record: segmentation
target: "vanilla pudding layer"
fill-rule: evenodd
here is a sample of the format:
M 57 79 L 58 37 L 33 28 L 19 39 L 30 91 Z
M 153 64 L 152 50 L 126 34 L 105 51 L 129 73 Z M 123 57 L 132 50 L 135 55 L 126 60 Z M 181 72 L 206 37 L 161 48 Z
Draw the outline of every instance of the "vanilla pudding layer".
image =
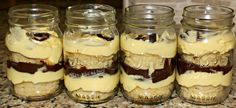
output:
M 58 63 L 61 57 L 62 51 L 62 43 L 58 36 L 55 32 L 51 31 L 47 31 L 45 30 L 36 32 L 26 31 L 27 30 L 20 28 L 22 27 L 13 27 L 15 28 L 10 28 L 10 34 L 7 35 L 5 41 L 7 43 L 5 43 L 7 47 L 10 51 L 18 53 L 26 57 L 31 58 L 43 59 L 48 62 L 47 63 L 51 65 L 56 64 Z M 35 33 L 46 33 L 50 36 L 43 40 L 35 40 L 33 34 Z M 36 37 L 36 39 L 39 38 L 43 38 L 41 37 Z
M 201 56 L 210 53 L 218 53 L 223 54 L 229 51 L 230 50 L 234 49 L 235 43 L 236 42 L 234 33 L 229 31 L 225 31 L 216 33 L 206 33 L 201 35 L 202 38 L 206 38 L 205 37 L 207 38 L 201 41 L 196 41 L 198 36 L 197 31 L 189 31 L 187 36 L 184 37 L 184 38 L 180 36 L 178 38 L 178 46 L 180 51 L 185 54 L 188 54 L 196 56 Z
M 95 35 L 83 36 L 85 37 L 77 38 L 80 36 L 74 35 L 76 36 L 71 35 L 73 36 L 64 36 L 63 45 L 64 50 L 65 52 L 76 53 L 80 53 L 85 55 L 98 56 L 109 56 L 118 52 L 119 48 L 119 36 L 114 36 L 114 38 L 110 40 L 106 40 L 106 38 L 104 39 Z M 101 35 L 103 34 L 98 34 Z
M 145 79 L 141 81 L 136 79 L 142 78 L 142 76 L 136 75 L 130 75 L 126 74 L 122 68 L 122 73 L 120 77 L 120 81 L 123 87 L 123 89 L 127 91 L 128 92 L 129 92 L 135 89 L 135 88 L 148 89 L 155 89 L 164 87 L 169 85 L 174 82 L 175 78 L 175 72 L 173 72 L 173 74 L 167 78 L 163 80 L 159 81 L 155 83 L 153 83 L 151 79 Z
M 65 58 L 67 59 L 65 65 L 67 71 L 64 77 L 64 82 L 67 89 L 67 90 L 71 92 L 79 90 L 88 91 L 93 92 L 91 91 L 104 92 L 110 92 L 114 90 L 117 86 L 119 82 L 119 76 L 120 72 L 117 71 L 116 57 L 115 60 L 113 57 L 117 55 L 103 56 L 96 56 L 86 55 L 79 53 L 65 53 Z
M 119 82 L 119 72 L 116 72 L 118 73 L 112 75 L 106 74 L 101 74 L 102 78 L 99 77 L 99 75 L 86 76 L 82 76 L 74 78 L 69 76 L 70 75 L 65 75 L 64 77 L 65 85 L 68 90 L 69 91 L 73 91 L 81 89 L 81 90 L 88 91 L 93 91 L 106 92 L 110 92 L 114 90 L 118 84 Z
M 123 63 L 121 69 L 122 69 L 122 73 L 120 77 L 120 81 L 125 91 L 129 92 L 137 88 L 144 89 L 142 90 L 153 89 L 161 89 L 162 87 L 170 85 L 174 81 L 175 77 L 173 66 L 172 63 L 173 62 L 171 58 L 174 58 L 176 53 L 176 46 L 177 42 L 176 41 L 175 36 L 170 36 L 170 34 L 166 31 L 165 31 L 160 35 L 159 35 L 155 33 L 149 34 L 151 35 L 128 33 L 130 34 L 123 33 L 121 36 L 121 44 Z
M 180 56 L 179 63 L 180 64 L 179 71 L 177 74 L 176 78 L 179 85 L 186 87 L 199 86 L 227 86 L 231 85 L 232 75 L 232 59 L 233 51 L 235 44 L 235 36 L 233 32 L 225 30 L 226 31 L 216 32 L 210 32 L 192 31 L 188 31 L 184 33 L 181 34 L 178 39 L 179 41 L 179 46 L 178 44 Z
M 22 72 L 18 71 L 11 67 L 12 68 L 7 68 L 7 76 L 10 81 L 14 84 L 18 84 L 26 82 L 32 82 L 34 84 L 46 82 L 50 82 L 59 80 L 63 79 L 64 71 L 64 70 L 62 67 L 60 70 L 56 71 L 57 72 L 51 71 L 43 72 L 43 69 L 45 68 L 40 68 L 33 74 Z
M 130 37 L 134 37 L 131 35 L 137 35 L 135 34 L 128 34 L 124 33 L 122 34 L 120 39 L 121 43 L 121 49 L 124 50 L 128 51 L 135 54 L 143 54 L 158 55 L 163 58 L 173 58 L 175 56 L 176 52 L 177 40 L 176 42 L 175 36 L 169 36 L 168 32 L 164 32 L 162 35 L 164 34 L 167 37 L 161 36 L 164 39 L 160 39 L 160 38 L 156 33 L 156 40 L 155 42 L 151 42 L 147 41 L 139 40 Z M 168 37 L 174 38 L 173 39 L 169 39 L 172 41 L 167 40 Z
M 176 75 L 176 79 L 179 85 L 180 84 L 182 86 L 189 87 L 196 86 L 194 85 L 205 86 L 219 86 L 219 85 L 223 86 L 227 86 L 231 85 L 232 81 L 232 78 L 233 70 L 232 70 L 226 74 L 224 75 L 223 76 L 223 72 L 210 73 L 202 72 L 196 72 L 192 70 L 188 70 L 186 73 L 180 75 L 177 73 Z
M 176 75 L 177 82 L 181 85 L 187 87 L 191 87 L 196 85 L 203 86 L 208 86 L 206 85 L 213 86 L 227 86 L 231 85 L 232 76 L 233 72 L 232 67 L 232 56 L 233 52 L 231 51 L 229 51 L 223 54 L 215 53 L 213 53 L 205 54 L 205 55 L 197 57 L 189 55 L 183 54 L 179 60 L 179 64 L 180 64 L 179 68 L 179 72 Z
M 54 65 L 47 65 L 43 60 L 39 59 L 34 59 L 28 58 L 18 53 L 11 53 L 10 58 L 9 56 L 9 61 L 7 61 L 7 76 L 10 81 L 14 84 L 18 84 L 26 82 L 30 82 L 34 84 L 46 82 L 50 82 L 63 79 L 64 71 L 63 67 L 61 62 Z
M 101 34 L 87 34 L 81 35 L 77 34 L 79 35 L 72 35 L 64 36 L 64 55 L 65 61 L 66 73 L 64 77 L 64 82 L 66 87 L 68 91 L 72 93 L 71 95 L 80 93 L 85 94 L 88 92 L 92 93 L 93 92 L 101 92 L 108 93 L 114 90 L 117 86 L 119 82 L 119 76 L 120 72 L 117 72 L 117 55 L 116 55 L 119 49 L 119 38 L 118 36 L 110 37 L 105 36 L 107 35 Z

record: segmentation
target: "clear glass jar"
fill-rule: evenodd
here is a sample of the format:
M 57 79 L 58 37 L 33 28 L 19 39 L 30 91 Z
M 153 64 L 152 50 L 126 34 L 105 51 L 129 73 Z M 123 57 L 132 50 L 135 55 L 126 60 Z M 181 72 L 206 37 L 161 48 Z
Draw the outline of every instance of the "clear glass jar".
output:
M 9 58 L 7 62 L 7 78 L 11 81 L 12 85 L 12 91 L 14 95 L 20 98 L 27 100 L 43 100 L 54 96 L 60 93 L 62 85 L 62 81 L 64 72 L 62 60 L 62 42 L 60 38 L 62 34 L 58 26 L 59 19 L 58 18 L 58 12 L 57 8 L 52 6 L 39 4 L 32 4 L 28 5 L 20 5 L 10 8 L 9 13 L 9 23 L 10 25 L 9 32 L 6 36 L 5 41 L 6 46 L 10 52 L 9 54 Z
M 117 91 L 117 86 L 119 82 L 119 76 L 118 67 L 117 54 L 119 50 L 119 35 L 116 26 L 115 11 L 113 7 L 107 5 L 95 4 L 85 4 L 83 5 L 76 5 L 68 7 L 66 14 L 66 22 L 67 28 L 65 32 L 63 37 L 64 59 L 65 66 L 66 72 L 64 78 L 65 87 L 67 88 L 67 92 L 70 97 L 77 102 L 84 103 L 92 103 L 92 104 L 105 102 L 113 98 Z
M 175 23 L 173 19 L 174 14 L 174 10 L 170 7 L 161 5 L 133 5 L 135 6 L 130 6 L 125 9 L 124 18 L 124 23 L 125 29 L 120 39 L 121 43 L 121 69 L 122 73 L 120 77 L 121 87 L 123 94 L 127 99 L 133 102 L 141 104 L 153 104 L 158 103 L 164 101 L 168 99 L 172 93 L 174 86 L 175 73 L 174 70 L 175 66 L 174 65 L 177 46 L 177 41 L 175 29 L 174 27 Z
M 219 6 L 201 5 L 192 5 L 184 8 L 182 23 L 182 28 L 179 35 L 178 40 L 178 53 L 179 57 L 178 62 L 179 66 L 178 73 L 176 77 L 177 81 L 177 92 L 180 98 L 186 101 L 191 103 L 205 105 L 216 104 L 221 102 L 225 100 L 228 95 L 230 91 L 232 81 L 232 77 L 233 69 L 232 71 L 233 61 L 233 51 L 235 44 L 235 36 L 232 28 L 234 25 L 233 21 L 234 13 L 233 9 L 228 8 Z

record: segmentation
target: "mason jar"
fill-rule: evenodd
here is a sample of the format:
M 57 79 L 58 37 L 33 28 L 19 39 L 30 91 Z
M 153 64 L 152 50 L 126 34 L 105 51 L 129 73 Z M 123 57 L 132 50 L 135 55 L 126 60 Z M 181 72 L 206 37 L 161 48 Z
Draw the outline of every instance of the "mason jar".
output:
M 97 4 L 85 4 L 83 5 L 76 5 L 68 7 L 66 11 L 66 22 L 67 28 L 65 32 L 63 37 L 64 59 L 64 63 L 66 71 L 64 76 L 64 80 L 65 86 L 67 90 L 67 94 L 74 100 L 81 103 L 92 103 L 92 104 L 105 102 L 113 98 L 116 93 L 118 89 L 117 86 L 119 81 L 118 62 L 117 55 L 119 48 L 119 35 L 116 27 L 115 10 L 113 7 L 107 5 Z
M 124 29 L 125 29 L 120 38 L 121 44 L 121 69 L 122 73 L 120 77 L 121 87 L 122 92 L 125 97 L 129 100 L 136 103 L 143 104 L 153 104 L 161 102 L 167 100 L 171 95 L 174 87 L 175 71 L 175 65 L 174 65 L 177 46 L 177 38 L 174 25 L 176 24 L 173 19 L 174 15 L 174 10 L 170 7 L 162 5 L 138 5 L 130 6 L 125 9 L 124 16 Z
M 28 5 L 20 5 L 10 8 L 9 13 L 9 33 L 7 33 L 5 40 L 5 44 L 9 51 L 9 55 L 7 63 L 7 76 L 12 84 L 12 91 L 14 95 L 20 98 L 27 100 L 41 100 L 49 98 L 54 96 L 60 93 L 61 89 L 63 83 L 61 81 L 63 78 L 64 71 L 62 61 L 62 42 L 60 38 L 62 34 L 58 26 L 59 21 L 58 16 L 58 12 L 57 8 L 49 5 L 35 4 L 30 4 Z
M 188 6 L 184 8 L 182 23 L 182 28 L 178 37 L 178 53 L 179 57 L 178 62 L 178 72 L 176 77 L 177 81 L 177 92 L 180 98 L 186 101 L 191 103 L 204 105 L 215 104 L 219 103 L 225 100 L 229 94 L 232 82 L 233 66 L 233 52 L 235 44 L 235 36 L 232 28 L 234 25 L 233 21 L 234 15 L 234 10 L 227 7 L 218 6 L 202 5 L 194 5 L 192 6 Z

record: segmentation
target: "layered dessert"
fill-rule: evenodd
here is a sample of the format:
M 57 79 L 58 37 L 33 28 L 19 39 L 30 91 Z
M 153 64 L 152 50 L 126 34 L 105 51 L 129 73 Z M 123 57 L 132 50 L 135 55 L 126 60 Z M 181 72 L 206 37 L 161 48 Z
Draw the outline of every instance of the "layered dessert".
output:
M 173 85 L 175 77 L 175 69 L 174 65 L 175 59 L 174 59 L 176 52 L 176 46 L 177 42 L 175 33 L 165 31 L 159 35 L 156 33 L 144 34 L 126 33 L 126 32 L 121 35 L 121 45 L 122 55 L 121 53 L 122 58 L 121 69 L 122 73 L 120 77 L 120 83 L 121 81 L 123 95 L 128 99 L 136 103 L 151 104 L 161 102 L 169 98 L 173 90 Z
M 177 92 L 181 98 L 189 102 L 197 104 L 213 104 L 221 102 L 229 95 L 230 88 L 232 77 L 233 70 L 232 69 L 233 51 L 235 43 L 235 37 L 233 32 L 228 30 L 220 31 L 204 31 L 186 30 L 182 30 L 181 34 L 178 39 L 179 45 L 178 44 L 179 54 L 179 58 L 178 63 L 179 67 L 178 72 L 176 77 L 177 81 Z
M 64 78 L 65 87 L 67 88 L 67 92 L 69 96 L 73 99 L 78 102 L 85 103 L 99 103 L 107 101 L 115 95 L 117 91 L 117 86 L 119 82 L 119 75 L 118 68 L 117 53 L 119 49 L 119 36 L 111 36 L 107 34 L 103 33 L 99 34 L 83 34 L 75 33 L 71 35 L 64 35 L 64 56 L 66 72 Z
M 61 88 L 60 82 L 63 78 L 64 73 L 62 59 L 62 43 L 58 36 L 55 32 L 44 29 L 40 30 L 31 30 L 26 28 L 16 27 L 12 27 L 9 34 L 5 37 L 5 43 L 10 52 L 8 61 L 7 62 L 7 75 L 8 79 L 12 82 L 13 86 L 13 91 L 15 95 L 21 98 L 28 100 L 40 100 L 51 97 L 59 93 Z

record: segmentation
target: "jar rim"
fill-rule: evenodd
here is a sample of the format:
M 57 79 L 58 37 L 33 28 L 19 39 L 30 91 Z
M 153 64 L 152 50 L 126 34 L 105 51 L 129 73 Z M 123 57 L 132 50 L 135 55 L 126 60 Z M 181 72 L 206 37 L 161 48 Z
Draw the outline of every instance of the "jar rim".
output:
M 125 8 L 125 16 L 127 13 L 134 12 L 138 12 L 140 14 L 151 14 L 155 15 L 153 14 L 160 15 L 165 15 L 170 14 L 170 16 L 174 16 L 174 9 L 172 7 L 165 5 L 150 4 L 139 4 L 135 5 L 132 5 Z M 139 12 L 135 10 L 132 11 L 131 9 L 133 8 L 137 8 L 135 9 L 139 8 L 143 8 L 151 10 L 151 9 L 154 10 L 154 9 L 159 11 L 154 11 L 159 13 L 153 13 L 153 11 L 141 12 Z M 157 9 L 162 9 L 160 8 L 168 10 L 166 11 L 162 11 L 162 12 Z
M 150 4 L 139 4 L 137 5 L 132 5 L 125 8 L 124 18 L 123 23 L 126 25 L 130 25 L 139 27 L 143 26 L 148 27 L 153 26 L 158 27 L 156 26 L 161 27 L 161 26 L 166 27 L 172 25 L 175 23 L 173 19 L 175 14 L 174 11 L 174 9 L 172 7 L 164 5 Z
M 66 10 L 66 19 L 65 24 L 68 25 L 83 26 L 81 25 L 90 26 L 107 26 L 116 24 L 115 13 L 116 15 L 116 10 L 112 6 L 104 4 L 76 4 L 78 5 L 73 5 L 68 7 Z
M 105 12 L 106 10 L 108 14 L 110 12 L 115 13 L 115 10 L 112 6 L 104 4 L 76 4 L 78 5 L 73 5 L 68 7 L 66 10 L 67 14 L 69 12 L 76 14 L 82 14 L 80 12 L 83 12 L 83 10 L 90 9 L 94 9 L 95 10 L 100 9 L 103 11 L 101 12 L 107 13 Z M 78 11 L 79 10 L 79 13 Z
M 50 5 L 42 4 L 20 4 L 22 5 L 17 5 L 10 8 L 8 13 L 11 18 L 11 16 L 16 17 L 16 16 L 23 17 L 38 17 L 36 16 L 45 17 L 51 16 L 53 17 L 57 17 L 58 15 L 58 9 L 55 7 Z
M 231 8 L 223 6 L 207 5 L 190 5 L 185 7 L 184 7 L 182 16 L 185 17 L 192 19 L 207 20 L 220 20 L 229 19 L 234 17 L 234 10 Z M 200 14 L 202 14 L 202 17 L 201 15 L 197 15 Z M 196 14 L 197 12 L 198 14 Z
M 105 17 L 111 14 L 115 14 L 116 12 L 114 8 L 112 6 L 104 4 L 76 4 L 78 5 L 73 5 L 68 7 L 66 10 L 66 12 L 67 18 L 82 19 L 86 19 L 86 17 Z M 90 15 L 85 16 L 88 12 L 88 14 L 91 13 L 92 13 L 95 12 L 93 13 L 98 12 L 99 15 L 97 16 L 88 16 Z
M 59 21 L 58 13 L 58 9 L 55 7 L 50 5 L 44 4 L 20 4 L 22 5 L 17 5 L 10 8 L 8 12 L 9 17 L 8 21 L 10 25 L 21 26 L 37 25 L 40 26 L 48 26 L 52 24 L 58 23 Z

